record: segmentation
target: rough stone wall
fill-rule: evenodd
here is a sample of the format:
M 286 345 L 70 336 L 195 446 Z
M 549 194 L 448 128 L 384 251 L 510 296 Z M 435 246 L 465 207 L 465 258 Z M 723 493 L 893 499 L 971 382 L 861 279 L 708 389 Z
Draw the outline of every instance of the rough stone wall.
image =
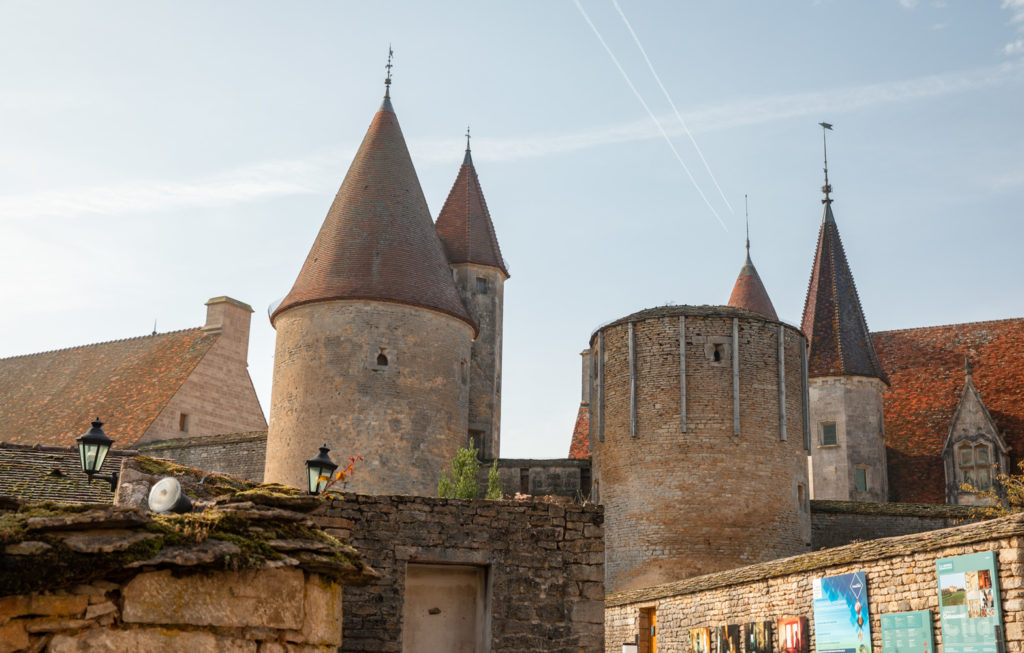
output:
M 805 340 L 797 329 L 784 325 L 786 440 L 781 439 L 778 353 L 780 324 L 739 309 L 719 307 L 665 307 L 633 315 L 603 328 L 602 387 L 592 387 L 591 396 L 600 406 L 603 437 L 591 437 L 598 500 L 606 509 L 606 583 L 610 591 L 649 586 L 690 576 L 803 552 L 810 546 L 806 451 L 803 440 L 803 405 L 801 355 Z M 738 317 L 740 435 L 734 435 L 732 317 Z M 635 329 L 636 409 L 636 438 L 630 435 L 630 388 L 628 325 L 632 320 Z M 681 431 L 679 316 L 685 315 L 686 371 L 686 432 Z M 719 345 L 720 362 L 713 359 L 715 344 Z
M 816 550 L 844 545 L 860 541 L 933 531 L 980 520 L 970 508 L 937 504 L 916 504 L 845 502 L 826 500 L 811 500 L 812 531 L 812 548 Z
M 173 461 L 185 466 L 246 479 L 251 481 L 262 482 L 265 464 L 267 435 L 266 430 L 261 432 L 210 436 L 199 438 L 181 438 L 156 442 L 139 447 L 139 454 Z
M 467 323 L 443 313 L 396 303 L 348 300 L 306 304 L 287 310 L 276 318 L 277 334 L 265 480 L 305 488 L 305 461 L 317 454 L 318 447 L 326 443 L 334 460 L 342 465 L 358 453 L 364 457 L 349 485 L 351 490 L 372 494 L 434 494 L 443 468 L 466 441 L 469 388 L 469 366 L 472 329 Z M 387 366 L 377 363 L 382 353 L 387 359 Z
M 879 379 L 864 377 L 820 377 L 810 379 L 810 413 L 812 437 L 811 455 L 812 496 L 816 499 L 883 502 L 888 500 L 888 481 L 884 429 L 883 396 L 886 386 Z M 822 445 L 822 424 L 826 422 L 836 423 L 836 445 Z M 859 465 L 867 468 L 867 492 L 857 492 L 856 487 L 856 470 Z
M 517 493 L 538 496 L 557 496 L 580 499 L 589 497 L 591 472 L 591 461 L 574 459 L 499 459 L 498 464 L 499 477 L 503 493 L 506 498 L 514 497 Z M 494 461 L 483 461 L 478 479 L 481 488 L 487 487 L 490 464 Z
M 939 558 L 985 551 L 997 551 L 999 580 L 1008 653 L 1024 652 L 1024 517 L 1018 516 L 934 532 L 855 544 L 632 592 L 608 595 L 606 605 L 606 651 L 619 653 L 622 642 L 632 642 L 638 631 L 641 608 L 655 608 L 658 619 L 658 653 L 689 653 L 689 629 L 761 621 L 777 621 L 780 617 L 807 616 L 810 622 L 810 653 L 816 653 L 812 596 L 812 579 L 859 571 L 866 573 L 871 639 L 869 650 L 882 651 L 880 615 L 889 612 L 930 609 L 933 613 L 936 650 L 942 650 L 935 560 Z M 775 632 L 772 650 L 778 650 L 778 636 Z
M 0 597 L 0 652 L 47 650 L 51 653 L 87 653 L 95 651 L 187 651 L 191 653 L 326 653 L 335 651 L 342 640 L 342 586 L 295 568 L 284 568 L 239 572 L 206 572 L 178 577 L 169 570 L 141 573 L 126 581 L 98 580 L 64 590 Z
M 506 276 L 498 268 L 468 263 L 452 265 L 456 286 L 463 302 L 478 327 L 479 332 L 472 344 L 470 363 L 470 384 L 468 429 L 480 435 L 480 456 L 484 458 L 496 458 L 500 456 L 500 419 L 503 321 L 503 288 Z M 478 277 L 486 280 L 487 289 L 483 293 L 477 289 Z
M 266 430 L 267 423 L 249 375 L 247 359 L 250 322 L 252 310 L 248 305 L 225 296 L 207 301 L 207 320 L 203 330 L 220 334 L 217 340 L 159 414 L 136 444 L 140 444 L 167 439 Z M 187 414 L 187 430 L 182 430 L 180 415 Z
M 328 534 L 347 539 L 381 578 L 367 587 L 345 589 L 343 652 L 397 652 L 402 650 L 402 621 L 406 566 L 410 563 L 433 563 L 479 566 L 485 569 L 489 618 L 490 652 L 541 651 L 568 653 L 595 652 L 603 649 L 604 550 L 601 508 L 593 506 L 525 501 L 454 500 L 420 497 L 344 495 L 313 516 Z

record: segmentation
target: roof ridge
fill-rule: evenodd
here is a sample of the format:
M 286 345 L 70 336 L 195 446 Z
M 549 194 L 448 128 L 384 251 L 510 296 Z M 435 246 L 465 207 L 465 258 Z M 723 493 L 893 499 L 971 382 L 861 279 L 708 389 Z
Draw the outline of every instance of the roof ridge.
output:
M 1016 317 L 1012 318 L 1002 318 L 991 320 L 983 320 L 967 322 L 949 323 L 934 325 L 882 330 L 868 333 L 873 336 L 877 335 L 921 330 L 964 326 L 969 325 L 994 324 L 1004 322 L 1012 322 L 1017 321 L 1024 322 L 1024 317 Z
M 0 357 L 0 362 L 17 359 L 82 349 L 92 347 L 112 344 L 144 339 L 178 334 L 190 331 L 199 331 L 211 336 L 216 337 L 221 334 L 218 332 L 203 332 L 203 327 L 193 327 L 173 331 L 129 337 L 61 348 L 11 356 L 7 357 Z

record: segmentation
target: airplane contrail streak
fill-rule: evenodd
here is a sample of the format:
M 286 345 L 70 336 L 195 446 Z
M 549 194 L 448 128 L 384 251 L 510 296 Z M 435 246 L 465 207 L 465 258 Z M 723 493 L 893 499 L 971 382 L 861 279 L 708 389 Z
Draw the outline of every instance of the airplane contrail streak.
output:
M 650 71 L 671 107 L 675 116 L 682 127 L 700 158 L 708 174 L 712 180 L 721 197 L 729 209 L 730 213 L 735 213 L 705 158 L 701 149 L 697 143 L 666 88 L 663 84 L 647 54 L 645 49 L 621 8 L 617 0 L 611 0 L 613 5 L 620 16 L 641 53 Z
M 603 47 L 636 97 L 657 127 L 663 138 L 686 173 L 689 179 L 709 209 L 725 231 L 728 232 L 728 228 L 702 190 L 696 180 L 678 152 L 664 128 L 631 80 L 626 72 L 582 6 L 579 0 L 574 0 L 575 5 Z

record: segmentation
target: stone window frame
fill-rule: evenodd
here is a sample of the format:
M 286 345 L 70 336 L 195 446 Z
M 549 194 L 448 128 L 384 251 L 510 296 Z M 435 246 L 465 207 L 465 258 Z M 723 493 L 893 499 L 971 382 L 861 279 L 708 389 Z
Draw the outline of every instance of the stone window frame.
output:
M 869 492 L 870 482 L 870 466 L 861 464 L 857 464 L 855 468 L 854 488 L 856 492 L 864 493 Z M 863 490 L 860 486 L 860 481 L 863 477 Z
M 185 433 L 189 433 L 190 423 L 190 415 L 182 411 L 179 415 L 179 431 Z
M 713 367 L 731 367 L 732 355 L 732 336 L 707 336 L 705 339 L 704 348 L 705 357 Z M 719 358 L 716 361 L 715 356 L 716 350 L 719 354 Z
M 959 492 L 963 494 L 976 494 L 993 489 L 995 482 L 993 468 L 998 466 L 994 461 L 994 448 L 987 438 L 982 437 L 977 439 L 964 439 L 952 446 L 954 466 L 956 471 L 957 485 Z M 968 475 L 967 470 L 976 473 L 983 468 L 988 478 L 987 482 L 984 486 L 978 485 L 972 475 Z M 987 457 L 987 462 L 983 464 L 979 462 L 976 455 L 980 451 L 984 451 Z M 964 452 L 969 452 L 971 456 L 970 464 L 965 466 L 964 461 Z M 966 483 L 973 486 L 975 491 L 970 491 L 963 488 Z
M 385 371 L 395 368 L 395 353 L 390 346 L 383 344 L 378 344 L 370 346 L 367 353 L 367 367 L 373 371 Z M 382 355 L 385 359 L 383 363 L 379 362 Z
M 488 281 L 485 277 L 477 276 L 475 285 L 476 293 L 481 294 L 487 294 L 489 290 L 489 285 Z
M 819 423 L 819 447 L 838 447 L 838 423 L 835 421 L 823 421 Z M 826 429 L 827 425 L 833 427 L 833 442 L 826 442 Z

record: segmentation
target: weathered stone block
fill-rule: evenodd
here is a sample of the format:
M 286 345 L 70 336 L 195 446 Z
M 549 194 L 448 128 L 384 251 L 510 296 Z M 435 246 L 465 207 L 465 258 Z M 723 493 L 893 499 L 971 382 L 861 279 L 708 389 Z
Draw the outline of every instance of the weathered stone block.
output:
M 305 582 L 303 606 L 304 614 L 304 622 L 300 632 L 290 632 L 286 639 L 303 643 L 339 646 L 342 640 L 342 587 L 335 583 L 327 581 L 313 574 Z
M 257 643 L 228 637 L 221 637 L 205 631 L 146 628 L 126 630 L 103 628 L 95 628 L 73 635 L 57 634 L 50 643 L 49 653 L 108 653 L 113 651 L 137 653 L 166 653 L 170 651 L 178 651 L 190 653 L 257 653 Z
M 19 650 L 27 648 L 29 644 L 29 637 L 22 622 L 16 621 L 0 626 L 0 653 L 12 653 Z

